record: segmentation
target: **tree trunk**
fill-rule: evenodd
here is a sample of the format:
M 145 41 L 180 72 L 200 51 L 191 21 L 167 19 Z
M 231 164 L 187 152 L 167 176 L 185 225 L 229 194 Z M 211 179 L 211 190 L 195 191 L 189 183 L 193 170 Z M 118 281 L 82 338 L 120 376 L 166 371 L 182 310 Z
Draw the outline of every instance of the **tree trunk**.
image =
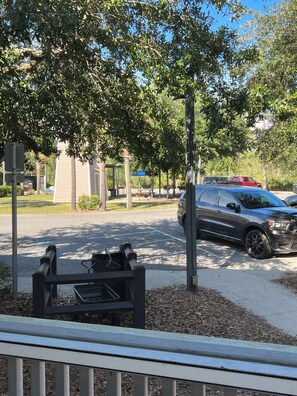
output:
M 267 189 L 268 182 L 267 181 L 267 169 L 268 167 L 266 163 L 264 163 L 263 166 L 263 188 L 266 189 Z
M 151 176 L 151 190 L 150 197 L 153 198 L 154 198 L 154 176 Z
M 173 187 L 172 185 L 173 190 L 173 194 L 172 195 L 174 199 L 176 196 L 176 179 L 175 174 L 172 174 L 172 179 Z
M 40 171 L 41 165 L 39 160 L 37 158 L 36 163 L 36 194 L 39 195 L 40 195 L 40 176 L 41 178 Z
M 71 196 L 70 211 L 72 212 L 76 211 L 76 160 L 75 156 L 71 156 Z
M 106 211 L 107 207 L 107 197 L 106 178 L 106 169 L 105 162 L 100 161 L 99 163 L 100 191 L 101 206 L 100 209 L 102 211 Z
M 169 191 L 170 187 L 169 184 L 169 175 L 167 170 L 166 177 L 166 198 L 169 199 Z
M 127 149 L 124 149 L 123 151 L 124 165 L 125 171 L 126 191 L 126 196 L 127 200 L 126 204 L 126 208 L 130 210 L 133 206 L 132 199 L 131 182 L 130 169 L 130 160 L 129 153 Z
M 3 174 L 3 186 L 6 186 L 6 182 L 5 171 L 5 163 L 3 160 L 2 164 Z
M 160 168 L 158 173 L 159 181 L 159 197 L 161 197 L 161 187 L 162 189 L 161 184 L 161 171 Z
M 201 184 L 201 173 L 202 159 L 200 154 L 199 153 L 198 160 L 198 167 L 197 176 L 197 180 L 196 184 Z

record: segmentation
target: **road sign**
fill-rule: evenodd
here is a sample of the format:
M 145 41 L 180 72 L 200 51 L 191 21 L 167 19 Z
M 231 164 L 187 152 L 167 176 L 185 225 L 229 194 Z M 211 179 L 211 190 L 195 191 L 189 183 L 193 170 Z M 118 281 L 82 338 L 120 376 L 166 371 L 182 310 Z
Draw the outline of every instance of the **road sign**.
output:
M 8 172 L 14 172 L 12 171 L 20 172 L 24 171 L 24 146 L 22 143 L 18 143 L 8 142 L 10 143 L 5 143 L 4 147 L 5 161 L 5 171 Z
M 8 184 L 12 182 L 13 182 L 14 175 L 11 173 L 5 173 L 5 182 Z M 19 183 L 23 183 L 24 181 L 24 174 L 22 173 L 16 173 L 16 182 Z

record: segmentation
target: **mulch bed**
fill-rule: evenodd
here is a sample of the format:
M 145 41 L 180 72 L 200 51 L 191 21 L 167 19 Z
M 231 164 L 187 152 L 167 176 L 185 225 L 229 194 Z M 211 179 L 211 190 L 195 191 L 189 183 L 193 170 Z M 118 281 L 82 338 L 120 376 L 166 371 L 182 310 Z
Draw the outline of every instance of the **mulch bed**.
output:
M 224 338 L 263 342 L 278 344 L 297 345 L 297 338 L 289 336 L 280 330 L 271 326 L 264 320 L 227 300 L 214 290 L 201 288 L 195 293 L 188 292 L 184 286 L 172 286 L 164 288 L 146 291 L 146 329 L 174 332 Z M 13 300 L 8 292 L 0 294 L 0 314 L 23 316 L 31 316 L 32 299 L 30 294 L 19 294 L 17 299 Z M 7 395 L 7 359 L 2 358 L 0 364 L 0 395 Z M 96 386 L 95 395 L 104 395 L 106 390 L 105 373 L 99 370 L 95 370 Z M 46 364 L 47 374 L 47 395 L 54 395 L 54 369 L 52 364 Z M 76 367 L 71 367 L 71 395 L 79 395 L 78 375 Z M 25 394 L 30 394 L 30 365 L 24 364 L 24 384 Z M 131 376 L 124 375 L 122 394 L 126 396 L 131 395 L 132 383 Z M 160 395 L 160 382 L 153 378 L 150 382 L 150 395 Z M 131 316 L 128 314 L 121 316 L 122 326 L 132 326 Z M 177 395 L 187 395 L 187 385 L 179 383 Z M 293 281 L 288 279 L 280 281 L 287 287 L 294 283 L 297 293 L 297 275 Z M 57 300 L 56 304 L 63 303 L 74 297 L 67 297 Z M 93 323 L 105 323 L 95 316 L 91 318 Z M 66 317 L 60 317 L 59 320 L 71 320 Z M 210 394 L 216 394 L 209 390 Z

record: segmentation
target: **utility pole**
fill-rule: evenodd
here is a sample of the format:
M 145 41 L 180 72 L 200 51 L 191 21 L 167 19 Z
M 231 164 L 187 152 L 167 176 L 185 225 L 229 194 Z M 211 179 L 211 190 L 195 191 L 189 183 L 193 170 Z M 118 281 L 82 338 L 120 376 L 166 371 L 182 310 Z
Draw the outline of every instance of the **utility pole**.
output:
M 17 182 L 23 182 L 24 178 L 24 145 L 21 143 L 10 142 L 4 144 L 5 164 L 5 178 L 7 183 L 12 183 L 12 289 L 13 299 L 17 299 L 18 287 L 17 283 L 18 279 L 17 270 L 18 272 L 17 263 Z
M 186 246 L 187 268 L 187 290 L 189 291 L 196 292 L 198 283 L 197 270 L 196 234 L 196 213 L 195 182 L 194 159 L 194 92 L 193 87 L 189 86 L 185 98 L 185 114 L 186 136 L 186 215 Z

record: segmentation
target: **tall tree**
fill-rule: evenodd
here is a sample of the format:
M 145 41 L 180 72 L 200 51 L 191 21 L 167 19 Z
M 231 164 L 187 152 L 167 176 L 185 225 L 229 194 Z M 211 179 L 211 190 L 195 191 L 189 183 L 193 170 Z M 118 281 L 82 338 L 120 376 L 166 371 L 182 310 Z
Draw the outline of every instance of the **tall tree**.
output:
M 274 162 L 279 165 L 284 162 L 287 166 L 289 161 L 291 167 L 296 167 L 297 161 L 297 151 L 296 147 L 297 135 L 297 54 L 297 0 L 285 0 L 279 4 L 271 11 L 263 15 L 257 15 L 248 32 L 250 39 L 257 38 L 258 49 L 260 54 L 258 63 L 248 70 L 248 85 L 250 96 L 249 102 L 250 108 L 250 124 L 267 119 L 271 122 L 268 128 L 257 128 L 256 148 L 265 166 Z
M 223 80 L 227 70 L 224 66 L 242 62 L 243 57 L 235 52 L 235 34 L 227 28 L 216 29 L 215 23 L 208 14 L 208 7 L 214 5 L 221 12 L 230 12 L 235 16 L 240 10 L 240 3 L 235 0 L 209 0 L 202 2 L 191 0 L 157 0 L 133 1 L 103 0 L 99 2 L 94 0 L 53 0 L 49 2 L 34 0 L 27 2 L 17 0 L 13 2 L 2 2 L 0 7 L 1 89 L 0 123 L 1 141 L 10 140 L 23 141 L 28 148 L 46 153 L 52 150 L 56 138 L 69 142 L 75 153 L 86 157 L 108 152 L 111 148 L 111 139 L 107 139 L 107 134 L 112 137 L 113 146 L 140 141 L 139 132 L 145 121 L 142 115 L 140 103 L 146 100 L 142 86 L 136 83 L 140 75 L 146 78 L 155 78 L 159 87 L 170 86 L 175 96 L 184 92 L 190 76 L 195 75 L 196 85 L 209 95 L 227 93 L 224 98 L 231 98 Z M 138 103 L 135 117 L 132 110 L 134 102 Z

